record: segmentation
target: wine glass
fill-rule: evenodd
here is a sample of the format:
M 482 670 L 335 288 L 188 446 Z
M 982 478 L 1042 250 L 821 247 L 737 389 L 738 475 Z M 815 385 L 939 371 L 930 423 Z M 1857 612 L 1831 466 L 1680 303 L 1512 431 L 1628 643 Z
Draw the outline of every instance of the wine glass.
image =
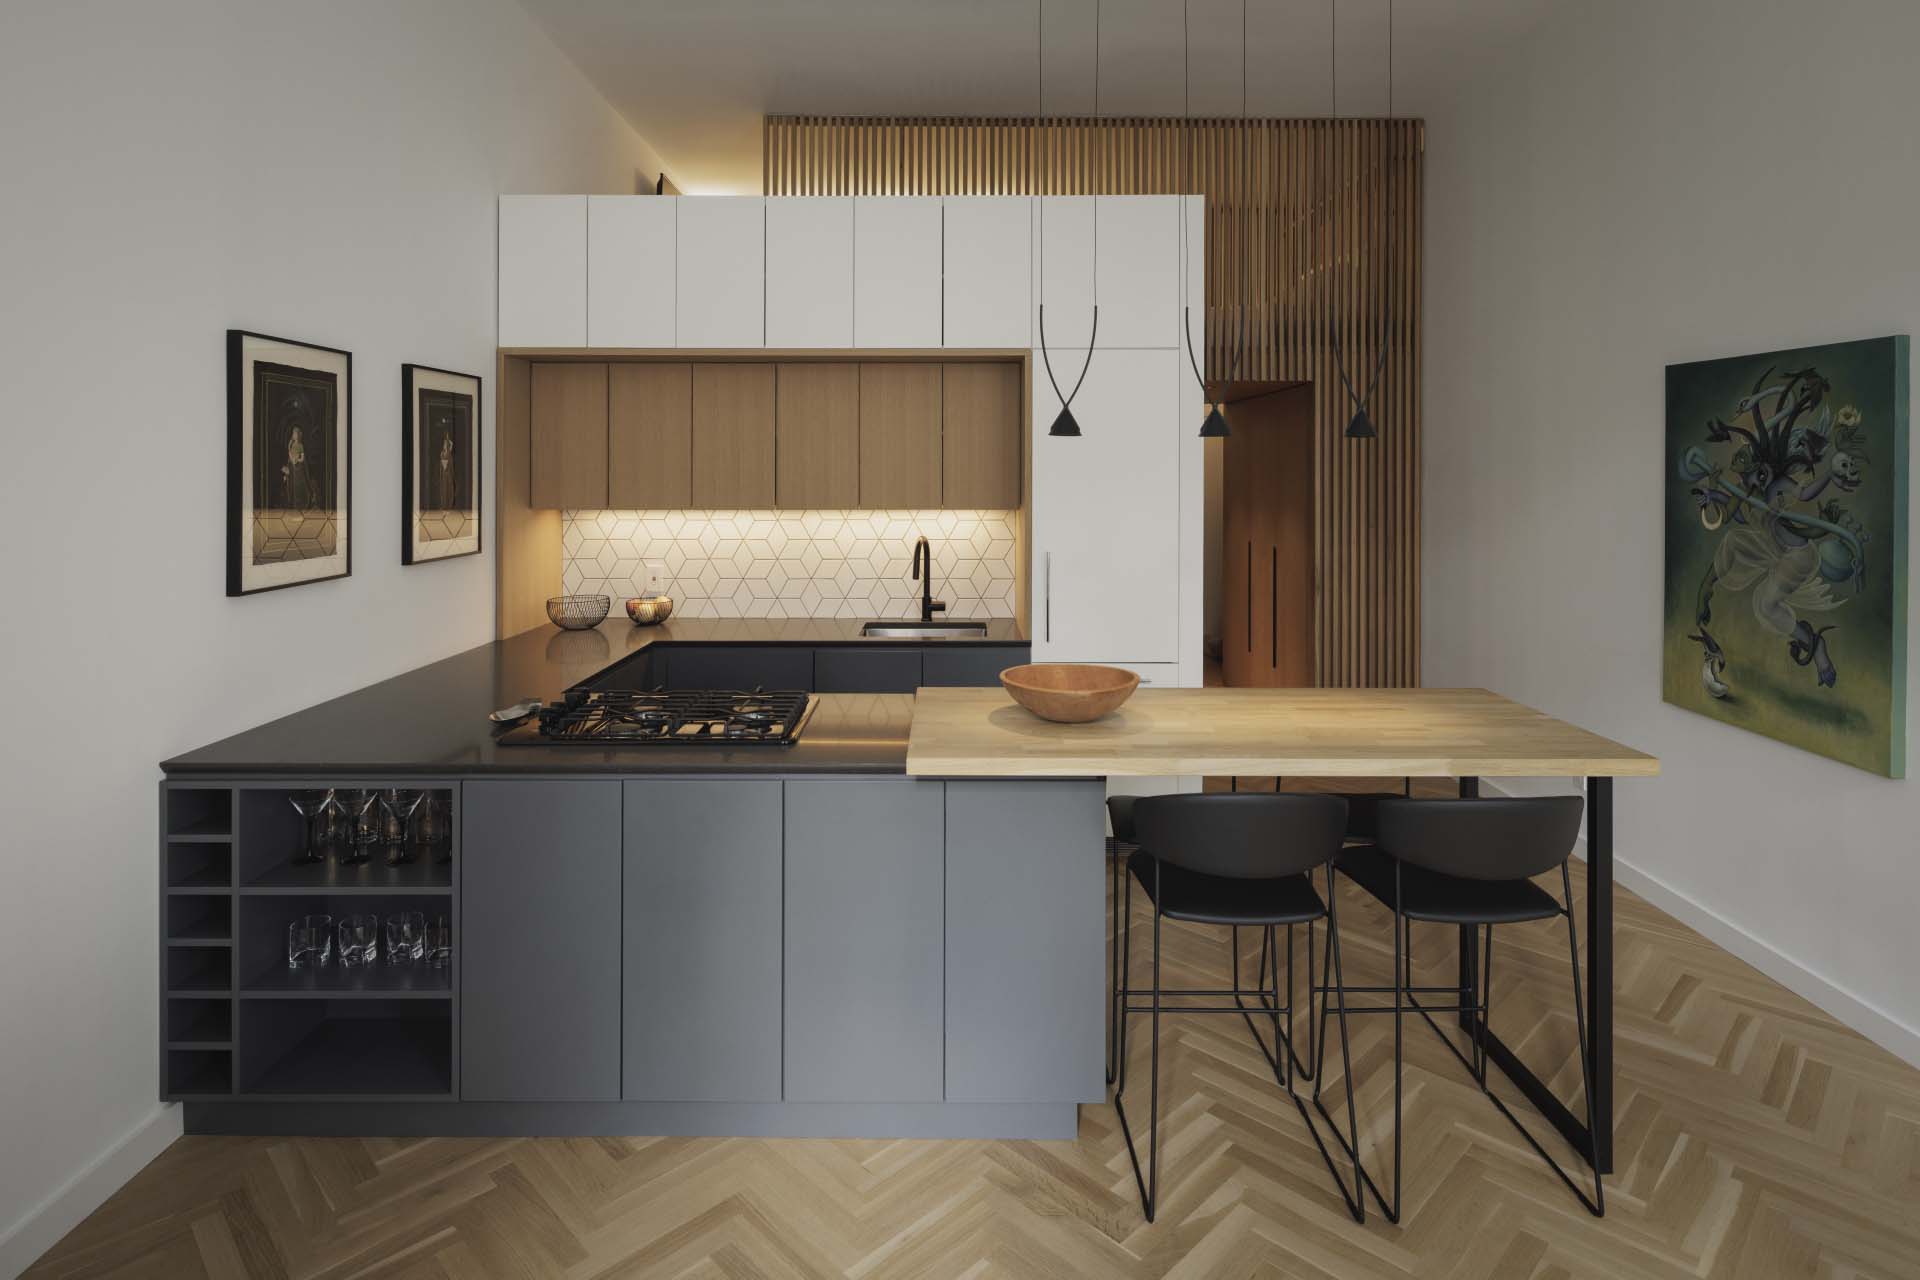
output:
M 348 837 L 339 854 L 339 861 L 342 866 L 357 866 L 369 860 L 372 846 L 380 842 L 381 828 L 378 791 L 369 790 L 348 790 L 339 794 L 349 829 Z
M 399 865 L 413 861 L 413 826 L 415 819 L 427 797 L 427 793 L 414 789 L 390 788 L 380 793 L 379 802 L 385 815 L 384 839 L 387 846 L 387 860 L 390 865 Z
M 291 806 L 302 819 L 304 839 L 302 850 L 290 861 L 295 865 L 311 865 L 325 861 L 324 845 L 329 835 L 331 814 L 339 807 L 334 790 L 322 790 L 302 790 L 293 792 L 287 797 Z
M 451 796 L 449 792 L 437 791 L 428 793 L 416 829 L 416 841 L 418 845 L 434 852 L 436 863 L 443 864 L 451 862 Z

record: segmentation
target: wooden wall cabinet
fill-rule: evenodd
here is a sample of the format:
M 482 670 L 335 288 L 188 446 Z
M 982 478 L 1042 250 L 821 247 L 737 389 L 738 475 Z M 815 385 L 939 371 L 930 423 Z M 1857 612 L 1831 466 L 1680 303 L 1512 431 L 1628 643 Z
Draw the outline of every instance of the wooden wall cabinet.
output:
M 778 365 L 775 440 L 776 475 L 775 505 L 782 508 L 845 509 L 859 506 L 860 468 L 860 367 L 852 363 L 796 363 Z
M 1021 493 L 1020 420 L 1021 400 L 1020 367 L 1011 363 L 949 363 L 942 368 L 941 505 L 952 508 L 1005 510 L 1019 507 Z
M 537 508 L 605 508 L 608 504 L 608 365 L 601 363 L 542 362 L 531 367 L 531 421 L 530 504 Z
M 692 365 L 687 363 L 622 363 L 609 367 L 608 408 L 608 500 L 614 509 L 677 509 L 692 504 Z
M 860 477 L 858 506 L 869 509 L 937 508 L 942 502 L 941 463 L 941 366 L 936 364 L 870 363 L 860 365 Z
M 692 435 L 691 506 L 697 509 L 767 508 L 775 504 L 775 448 L 776 374 L 772 363 L 695 364 L 692 373 Z

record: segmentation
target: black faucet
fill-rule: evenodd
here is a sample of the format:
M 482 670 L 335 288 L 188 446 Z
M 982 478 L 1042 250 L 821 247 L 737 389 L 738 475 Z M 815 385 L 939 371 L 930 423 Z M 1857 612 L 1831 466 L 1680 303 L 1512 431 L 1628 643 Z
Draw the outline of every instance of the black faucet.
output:
M 948 606 L 945 601 L 934 599 L 931 595 L 932 559 L 930 547 L 926 536 L 918 536 L 913 553 L 913 579 L 922 582 L 921 619 L 922 623 L 931 623 L 936 611 L 944 612 Z

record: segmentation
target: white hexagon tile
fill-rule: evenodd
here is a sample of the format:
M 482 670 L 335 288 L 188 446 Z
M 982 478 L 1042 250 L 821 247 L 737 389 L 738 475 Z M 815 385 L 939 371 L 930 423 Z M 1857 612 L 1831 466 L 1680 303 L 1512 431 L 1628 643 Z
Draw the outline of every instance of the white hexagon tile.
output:
M 920 586 L 909 577 L 915 538 L 926 535 L 934 553 L 934 595 L 949 602 L 948 616 L 958 618 L 1014 617 L 1016 511 L 958 510 L 903 511 L 827 510 L 597 511 L 563 511 L 563 590 L 570 594 L 607 594 L 619 603 L 645 591 L 647 562 L 665 566 L 665 593 L 674 598 L 676 617 L 907 617 L 917 609 Z

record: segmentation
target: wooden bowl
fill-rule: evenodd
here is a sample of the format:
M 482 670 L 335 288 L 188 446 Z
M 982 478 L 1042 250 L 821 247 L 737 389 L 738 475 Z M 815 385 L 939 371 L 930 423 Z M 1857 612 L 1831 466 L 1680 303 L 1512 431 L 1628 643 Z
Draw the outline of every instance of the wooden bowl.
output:
M 1086 723 L 1106 716 L 1123 704 L 1139 685 L 1140 679 L 1136 673 L 1115 667 L 1085 664 L 1050 663 L 1015 666 L 999 673 L 1002 686 L 1019 705 L 1042 719 L 1062 723 Z

